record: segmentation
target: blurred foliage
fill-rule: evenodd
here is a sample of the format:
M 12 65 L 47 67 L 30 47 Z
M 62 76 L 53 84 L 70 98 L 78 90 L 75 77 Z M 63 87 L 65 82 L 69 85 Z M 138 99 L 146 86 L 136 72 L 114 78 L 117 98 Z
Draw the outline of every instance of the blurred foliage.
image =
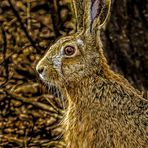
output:
M 51 95 L 47 88 L 41 82 L 36 75 L 35 68 L 36 64 L 51 44 L 61 36 L 64 36 L 75 32 L 75 21 L 72 17 L 72 13 L 70 7 L 70 0 L 1 0 L 0 3 L 0 78 L 0 147 L 57 147 L 64 147 L 64 143 L 62 137 L 62 129 L 59 124 L 64 113 L 61 101 L 55 94 L 55 96 Z M 130 81 L 133 86 L 146 92 L 148 88 L 148 41 L 148 29 L 147 31 L 148 23 L 148 4 L 146 4 L 146 0 L 125 0 L 121 1 L 117 0 L 113 0 L 110 21 L 106 26 L 101 35 L 104 45 L 105 53 L 112 69 L 121 73 Z M 147 97 L 147 92 L 143 94 Z
M 112 0 L 112 4 L 110 20 L 107 24 L 106 28 L 104 32 L 102 32 L 102 38 L 104 42 L 104 49 L 107 56 L 108 62 L 111 66 L 113 70 L 118 72 L 125 76 L 134 87 L 146 92 L 148 89 L 148 1 L 146 0 Z
M 52 42 L 58 37 L 66 35 L 73 32 L 75 26 L 71 18 L 70 5 L 69 1 L 47 0 L 4 0 L 0 2 L 0 23 L 1 27 L 0 38 L 0 147 L 53 147 L 57 147 L 64 144 L 61 141 L 62 138 L 61 129 L 59 125 L 60 120 L 63 114 L 63 109 L 61 105 L 61 101 L 55 96 L 50 95 L 46 88 L 39 81 L 36 75 L 35 66 L 38 61 Z

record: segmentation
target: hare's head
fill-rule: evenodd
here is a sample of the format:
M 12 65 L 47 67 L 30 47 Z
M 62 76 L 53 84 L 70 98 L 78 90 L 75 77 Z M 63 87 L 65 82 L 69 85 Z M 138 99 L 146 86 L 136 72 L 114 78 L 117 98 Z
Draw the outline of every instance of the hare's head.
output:
M 101 55 L 100 49 L 101 49 L 100 39 L 99 32 L 100 27 L 103 25 L 107 18 L 110 7 L 110 0 L 73 0 L 73 8 L 74 8 L 77 20 L 77 32 L 73 35 L 61 38 L 56 43 L 51 46 L 45 55 L 39 62 L 37 66 L 37 70 L 41 78 L 52 85 L 61 86 L 66 83 L 67 84 L 74 83 L 78 83 L 85 77 L 89 77 L 99 70 L 99 66 Z

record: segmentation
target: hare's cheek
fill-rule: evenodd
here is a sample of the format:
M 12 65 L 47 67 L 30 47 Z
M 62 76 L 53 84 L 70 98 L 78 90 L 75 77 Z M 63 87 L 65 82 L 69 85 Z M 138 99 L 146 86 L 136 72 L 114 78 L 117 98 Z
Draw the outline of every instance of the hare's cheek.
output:
M 48 72 L 46 76 L 47 80 L 51 81 L 55 80 L 53 81 L 58 80 L 58 76 L 59 78 L 57 71 L 58 70 L 52 69 L 48 69 Z
M 55 56 L 52 58 L 53 68 L 57 71 L 61 73 L 62 59 L 63 58 L 59 55 L 58 55 L 56 56 Z
M 69 64 L 68 66 L 63 64 L 62 67 L 63 75 L 68 78 L 69 76 L 70 78 L 73 72 L 74 72 L 71 66 Z
M 63 72 L 65 77 L 70 80 L 71 79 L 75 80 L 76 78 L 80 78 L 84 73 L 84 67 L 81 65 L 70 65 L 63 67 Z

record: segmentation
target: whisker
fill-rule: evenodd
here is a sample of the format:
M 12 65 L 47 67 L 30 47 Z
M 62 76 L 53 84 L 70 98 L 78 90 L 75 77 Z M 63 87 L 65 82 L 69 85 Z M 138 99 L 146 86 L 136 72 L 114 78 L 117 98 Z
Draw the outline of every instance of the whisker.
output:
M 54 96 L 53 88 L 52 84 L 51 87 L 51 92 Z
M 62 102 L 62 106 L 65 111 L 65 104 L 63 94 L 61 97 Z
M 48 84 L 48 92 L 52 91 L 51 90 L 51 87 L 49 83 Z
M 66 106 L 65 108 L 65 100 L 62 94 L 61 95 L 61 91 L 57 88 L 58 84 L 57 83 L 53 84 L 49 82 L 45 81 L 44 80 L 44 85 L 48 88 L 48 92 L 52 94 L 53 95 L 55 96 L 53 97 L 58 97 L 59 98 L 61 103 L 61 107 L 65 110 Z M 65 81 L 67 84 L 67 82 L 63 75 L 61 73 L 60 75 L 63 82 L 62 85 L 63 83 L 64 88 L 66 88 L 65 85 Z

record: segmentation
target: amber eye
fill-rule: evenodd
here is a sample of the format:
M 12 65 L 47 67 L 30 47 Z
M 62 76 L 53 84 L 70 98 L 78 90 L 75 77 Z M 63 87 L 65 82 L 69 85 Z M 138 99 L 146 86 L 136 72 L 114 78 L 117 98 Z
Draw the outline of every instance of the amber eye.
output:
M 64 51 L 65 55 L 70 56 L 74 54 L 75 52 L 75 48 L 71 46 L 66 46 L 64 49 Z

